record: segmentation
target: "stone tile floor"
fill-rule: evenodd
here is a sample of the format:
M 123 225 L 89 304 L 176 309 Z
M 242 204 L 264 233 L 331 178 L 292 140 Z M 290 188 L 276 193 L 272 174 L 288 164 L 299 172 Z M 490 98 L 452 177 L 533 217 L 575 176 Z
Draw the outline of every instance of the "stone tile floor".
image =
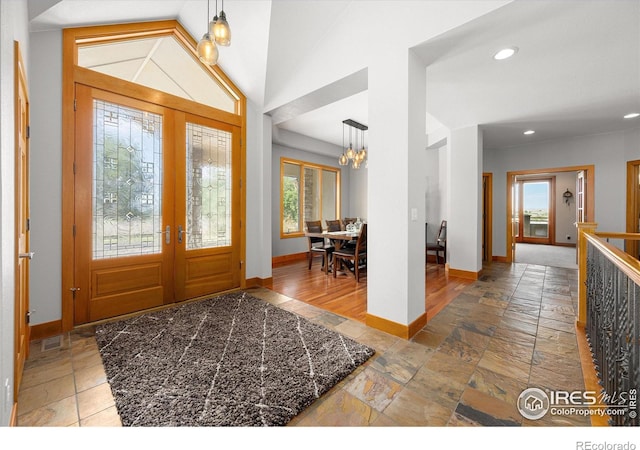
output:
M 577 304 L 577 270 L 532 265 L 494 263 L 486 267 L 481 278 L 469 286 L 409 341 L 395 337 L 266 289 L 249 289 L 250 293 L 376 348 L 376 355 L 290 422 L 290 426 L 435 426 L 590 426 L 589 418 L 577 416 L 548 416 L 536 421 L 523 418 L 517 410 L 516 399 L 526 387 L 573 390 L 585 389 L 574 327 Z M 33 342 L 25 370 L 19 398 L 18 425 L 23 427 L 120 426 L 120 420 L 107 382 L 91 327 L 77 329 L 66 335 L 62 349 L 41 351 L 40 342 Z

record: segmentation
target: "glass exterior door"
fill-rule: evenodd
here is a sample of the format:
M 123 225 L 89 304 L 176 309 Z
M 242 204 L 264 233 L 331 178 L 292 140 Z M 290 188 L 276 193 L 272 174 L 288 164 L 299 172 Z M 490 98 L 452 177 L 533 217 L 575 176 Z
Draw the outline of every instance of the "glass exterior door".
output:
M 240 286 L 240 255 L 239 246 L 233 244 L 238 240 L 240 197 L 238 148 L 239 144 L 237 128 L 205 118 L 186 114 L 178 114 L 176 122 L 177 133 L 176 138 L 177 158 L 176 163 L 176 224 L 178 232 L 176 247 L 176 293 L 178 301 Z
M 548 244 L 552 244 L 553 223 L 553 206 L 552 202 L 553 194 L 553 179 L 536 179 L 534 180 L 523 180 L 517 183 L 518 200 L 516 204 L 518 209 L 518 227 L 517 242 L 524 242 Z
M 75 242 L 75 324 L 85 323 L 167 304 L 240 286 L 240 250 L 238 246 L 240 206 L 238 134 L 236 127 L 202 119 L 188 121 L 185 113 L 78 85 L 78 124 L 77 153 L 75 222 L 77 230 Z

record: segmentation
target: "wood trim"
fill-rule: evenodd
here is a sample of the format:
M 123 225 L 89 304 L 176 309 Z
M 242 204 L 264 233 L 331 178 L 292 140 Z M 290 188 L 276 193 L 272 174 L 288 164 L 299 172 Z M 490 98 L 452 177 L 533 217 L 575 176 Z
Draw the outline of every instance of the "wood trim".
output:
M 552 245 L 556 246 L 567 247 L 571 247 L 575 248 L 576 246 L 576 244 L 574 243 L 566 243 L 556 242 L 553 244 Z
M 636 284 L 640 285 L 640 261 L 632 257 L 618 248 L 602 240 L 599 236 L 590 234 L 589 232 L 585 232 L 584 235 L 587 241 L 600 250 L 603 255 L 617 266 L 619 270 L 625 274 L 628 278 Z
M 272 257 L 272 267 L 284 264 L 295 261 L 306 260 L 308 257 L 308 252 L 297 253 L 293 254 L 283 255 Z
M 427 315 L 425 311 L 415 320 L 408 325 L 399 324 L 390 320 L 367 313 L 365 322 L 367 326 L 371 327 L 395 336 L 405 339 L 410 339 L 422 329 L 427 323 Z
M 13 391 L 14 407 L 17 400 L 26 361 L 29 356 L 30 329 L 26 315 L 29 314 L 30 305 L 29 301 L 30 261 L 19 257 L 20 252 L 30 252 L 30 234 L 27 224 L 30 208 L 30 146 L 29 137 L 30 115 L 30 104 L 27 75 L 19 41 L 13 41 L 13 51 L 14 91 L 13 95 L 14 115 L 14 229 L 15 236 L 14 243 L 14 287 L 13 304 L 14 308 L 13 323 L 14 331 L 13 366 Z
M 640 185 L 640 160 L 627 161 L 626 199 L 626 232 L 635 232 L 640 231 L 640 197 L 639 187 Z M 625 247 L 628 253 L 634 255 L 638 255 L 638 243 L 634 242 L 630 242 Z
M 67 332 L 73 330 L 74 320 L 74 302 L 72 293 L 70 289 L 74 287 L 75 269 L 65 263 L 74 260 L 75 250 L 74 230 L 75 202 L 74 190 L 75 136 L 75 116 L 74 111 L 75 91 L 74 68 L 77 63 L 77 53 L 75 49 L 75 36 L 72 31 L 63 30 L 63 59 L 62 112 L 62 225 L 61 303 L 61 318 L 63 331 Z
M 118 40 L 154 36 L 173 35 L 185 49 L 191 53 L 197 62 L 197 43 L 176 19 L 153 22 L 121 24 L 72 28 L 63 30 L 62 132 L 62 191 L 62 272 L 61 276 L 62 326 L 63 331 L 71 331 L 74 326 L 74 301 L 70 288 L 75 287 L 76 274 L 74 270 L 69 270 L 65 262 L 72 260 L 75 253 L 74 230 L 75 201 L 74 196 L 75 130 L 75 115 L 74 111 L 76 83 L 81 82 L 89 85 L 148 102 L 188 112 L 232 125 L 240 128 L 240 182 L 241 186 L 240 199 L 241 236 L 240 243 L 240 286 L 246 286 L 246 267 L 244 263 L 246 255 L 246 193 L 245 185 L 246 171 L 246 97 L 218 66 L 201 66 L 211 74 L 212 78 L 236 100 L 235 114 L 230 113 L 121 80 L 78 67 L 77 46 L 100 42 L 114 42 Z
M 46 338 L 59 335 L 66 331 L 63 330 L 63 324 L 62 320 L 50 321 L 52 322 L 43 323 L 31 326 L 31 339 L 32 341 Z
M 303 168 L 309 168 L 334 172 L 336 175 L 336 218 L 340 219 L 341 215 L 341 169 L 337 167 L 304 161 L 286 157 L 280 157 L 280 189 L 279 198 L 280 220 L 279 224 L 280 234 L 280 239 L 299 238 L 304 236 L 304 211 L 303 196 L 299 194 L 299 220 L 300 230 L 292 233 L 284 233 L 282 226 L 284 219 L 284 211 L 282 199 L 284 188 L 284 179 L 283 177 L 285 164 L 298 165 L 300 169 L 301 192 L 304 192 L 304 186 L 305 180 Z M 320 177 L 320 205 L 323 205 L 322 196 L 322 177 Z
M 499 256 L 493 255 L 492 257 L 492 261 L 498 262 L 502 262 L 506 263 L 510 261 L 507 261 L 507 257 L 505 256 Z
M 585 387 L 585 390 L 600 393 L 603 387 L 599 384 L 599 380 L 593 361 L 593 357 L 590 350 L 586 335 L 586 331 L 584 327 L 577 323 L 576 322 L 575 328 L 581 365 Z M 610 416 L 601 416 L 597 414 L 590 415 L 591 422 L 591 426 L 609 426 L 608 421 Z
M 520 188 L 518 203 L 520 209 L 517 213 L 519 217 L 519 235 L 516 239 L 516 242 L 521 243 L 540 243 L 549 245 L 553 245 L 555 242 L 555 230 L 556 226 L 555 219 L 556 204 L 555 181 L 555 176 L 548 177 L 537 177 L 520 180 L 520 184 L 523 185 L 526 183 L 533 183 L 548 182 L 549 189 L 549 193 L 547 233 L 547 237 L 540 238 L 531 236 L 524 236 L 523 223 L 524 225 L 524 188 Z
M 11 427 L 17 427 L 18 425 L 17 417 L 18 415 L 18 403 L 14 401 L 11 411 L 9 425 Z
M 552 168 L 532 169 L 516 171 L 507 171 L 506 176 L 507 199 L 506 212 L 506 262 L 511 263 L 514 259 L 513 230 L 511 218 L 512 216 L 512 193 L 514 180 L 517 175 L 550 174 L 561 172 L 575 172 L 584 171 L 587 181 L 585 189 L 586 201 L 586 216 L 590 218 L 595 217 L 595 165 L 585 165 L 583 166 L 571 166 Z
M 449 268 L 448 271 L 450 276 L 458 277 L 460 278 L 474 280 L 478 280 L 482 274 L 482 270 L 481 270 L 477 272 Z
M 76 83 L 84 84 L 105 91 L 139 100 L 175 110 L 179 110 L 236 126 L 240 126 L 242 122 L 242 118 L 238 115 L 221 110 L 145 86 L 133 83 L 82 67 L 75 66 L 73 69 L 73 76 Z
M 273 286 L 273 277 L 265 278 L 254 277 L 246 280 L 246 288 L 259 287 L 261 287 L 271 289 Z
M 587 295 L 586 290 L 587 268 L 587 245 L 586 234 L 587 232 L 592 233 L 597 229 L 597 223 L 586 223 L 576 223 L 578 238 L 577 260 L 578 264 L 578 291 L 579 295 L 578 302 L 578 324 L 582 326 L 586 326 L 587 314 L 586 299 Z
M 75 44 L 82 45 L 113 42 L 155 36 L 174 36 L 182 45 L 197 61 L 197 43 L 180 23 L 175 20 L 161 20 L 148 22 L 106 25 L 71 28 L 63 30 L 64 36 L 68 36 Z M 245 97 L 240 90 L 218 66 L 203 66 L 217 83 L 226 90 L 236 99 L 237 103 Z M 242 102 L 236 105 L 236 114 L 245 115 L 247 106 Z M 77 54 L 74 58 L 74 65 L 77 64 Z

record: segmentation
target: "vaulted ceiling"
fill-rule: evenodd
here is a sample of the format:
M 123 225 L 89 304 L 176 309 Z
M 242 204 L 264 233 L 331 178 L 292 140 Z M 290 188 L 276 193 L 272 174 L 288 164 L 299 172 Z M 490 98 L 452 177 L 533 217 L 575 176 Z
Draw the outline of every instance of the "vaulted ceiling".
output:
M 359 54 L 375 55 L 376 48 L 386 42 L 383 33 L 390 30 L 424 61 L 427 78 L 427 132 L 443 126 L 453 129 L 478 124 L 485 129 L 485 148 L 514 146 L 533 141 L 604 132 L 639 126 L 640 120 L 622 119 L 623 114 L 640 110 L 640 4 L 637 0 L 575 1 L 361 1 L 227 0 L 223 5 L 232 30 L 232 46 L 220 49 L 219 66 L 229 75 L 258 110 L 272 115 L 278 127 L 341 146 L 342 120 L 350 117 L 366 124 L 368 112 L 367 71 L 358 58 Z M 32 32 L 93 24 L 171 19 L 178 19 L 197 41 L 207 29 L 207 0 L 29 0 L 30 28 Z M 504 46 L 518 46 L 518 53 L 509 60 L 495 61 L 491 55 Z M 209 0 L 210 16 L 216 8 L 216 0 Z M 536 129 L 535 135 L 523 136 L 524 129 Z

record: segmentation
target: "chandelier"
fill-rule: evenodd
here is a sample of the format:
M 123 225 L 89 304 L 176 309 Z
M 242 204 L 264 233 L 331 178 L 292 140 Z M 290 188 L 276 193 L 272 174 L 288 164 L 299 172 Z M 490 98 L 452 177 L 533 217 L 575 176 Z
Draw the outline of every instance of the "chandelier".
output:
M 367 155 L 367 151 L 364 144 L 364 133 L 368 130 L 367 126 L 355 121 L 351 119 L 343 120 L 343 152 L 339 158 L 338 161 L 341 166 L 347 166 L 351 160 L 352 168 L 359 169 L 362 163 L 365 162 Z M 349 138 L 349 145 L 345 149 L 345 126 L 348 130 Z M 353 140 L 354 135 L 356 144 L 354 149 Z
M 224 11 L 224 0 L 222 0 L 222 8 L 218 17 L 217 8 L 217 0 L 216 1 L 216 11 L 215 15 L 209 23 L 209 0 L 207 0 L 207 31 L 199 42 L 197 48 L 198 57 L 204 64 L 211 65 L 217 64 L 219 53 L 217 46 L 230 46 L 231 33 L 229 25 L 226 19 L 226 15 Z

